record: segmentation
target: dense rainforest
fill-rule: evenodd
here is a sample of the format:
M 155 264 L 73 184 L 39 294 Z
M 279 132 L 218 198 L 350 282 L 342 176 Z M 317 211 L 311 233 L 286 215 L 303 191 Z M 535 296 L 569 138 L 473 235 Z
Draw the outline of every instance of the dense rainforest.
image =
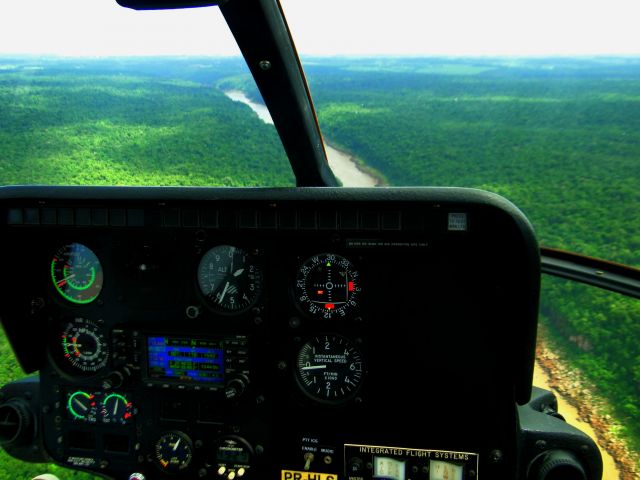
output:
M 525 59 L 316 58 L 304 61 L 324 134 L 332 143 L 353 154 L 392 185 L 444 185 L 482 188 L 504 195 L 520 207 L 531 220 L 543 245 L 571 250 L 640 267 L 640 58 Z M 294 180 L 274 129 L 262 123 L 247 107 L 225 98 L 224 89 L 240 88 L 258 100 L 259 96 L 241 60 L 200 58 L 103 60 L 0 58 L 0 183 L 155 185 L 292 185 Z M 615 420 L 615 429 L 637 453 L 640 447 L 640 302 L 559 279 L 544 278 L 540 320 L 549 343 L 585 375 L 608 404 L 603 407 Z M 21 375 L 8 354 L 3 356 L 2 384 Z M 2 353 L 10 351 L 5 341 L 0 347 Z
M 200 64 L 196 60 L 167 62 L 141 59 L 137 61 L 123 59 L 118 61 L 41 61 L 34 65 L 7 62 L 0 72 L 0 182 L 4 184 L 188 185 L 261 186 L 294 185 L 294 178 L 276 131 L 247 113 L 247 108 L 230 101 L 213 85 L 217 76 L 242 72 L 240 59 Z

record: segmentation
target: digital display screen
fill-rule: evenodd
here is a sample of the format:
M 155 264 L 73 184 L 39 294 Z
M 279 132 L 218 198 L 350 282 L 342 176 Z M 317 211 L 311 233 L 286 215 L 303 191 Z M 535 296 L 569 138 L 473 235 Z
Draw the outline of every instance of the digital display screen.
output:
M 464 466 L 444 461 L 434 460 L 430 460 L 430 469 L 429 467 L 430 475 L 429 480 L 463 480 Z
M 382 457 L 374 456 L 373 458 L 374 478 L 381 480 L 405 480 L 406 470 L 406 462 L 402 460 L 398 460 L 390 457 Z
M 156 336 L 158 337 L 147 337 L 148 357 L 148 374 L 151 379 L 187 382 L 224 383 L 224 357 L 223 342 L 219 340 Z
M 223 447 L 218 450 L 217 454 L 217 458 L 218 462 L 225 463 L 244 464 L 248 464 L 250 459 L 249 454 L 246 450 L 240 447 L 231 448 L 227 447 Z

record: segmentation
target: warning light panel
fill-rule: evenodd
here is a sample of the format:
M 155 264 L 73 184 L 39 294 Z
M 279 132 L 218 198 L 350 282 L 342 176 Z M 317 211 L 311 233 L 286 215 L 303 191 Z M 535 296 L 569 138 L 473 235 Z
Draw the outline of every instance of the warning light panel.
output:
M 344 450 L 345 468 L 344 475 L 345 480 L 413 480 L 417 478 L 424 480 L 480 480 L 478 469 L 479 465 L 479 457 L 477 453 L 454 451 L 434 450 L 387 446 L 379 446 L 352 444 L 344 444 Z

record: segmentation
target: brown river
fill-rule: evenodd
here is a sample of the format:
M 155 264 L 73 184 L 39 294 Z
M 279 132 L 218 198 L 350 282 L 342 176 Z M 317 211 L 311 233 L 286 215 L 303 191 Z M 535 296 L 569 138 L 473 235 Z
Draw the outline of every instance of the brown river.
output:
M 352 187 L 373 187 L 381 184 L 380 179 L 360 169 L 355 158 L 347 153 L 326 144 L 326 151 L 330 167 L 343 186 Z M 534 376 L 534 385 L 553 391 L 558 399 L 559 412 L 564 416 L 568 423 L 587 433 L 592 438 L 596 439 L 596 434 L 590 425 L 581 420 L 577 410 L 561 395 L 555 390 L 550 387 L 550 379 L 548 374 L 537 364 Z M 233 90 L 224 92 L 231 100 L 247 104 L 265 123 L 274 124 L 268 110 L 265 105 L 256 103 L 249 99 L 243 91 Z M 599 445 L 603 458 L 604 469 L 603 480 L 623 480 L 612 457 Z
M 330 168 L 343 185 L 349 187 L 372 187 L 377 186 L 381 183 L 379 179 L 372 175 L 363 171 L 359 168 L 356 160 L 350 155 L 331 146 L 327 143 L 325 147 Z M 242 91 L 234 90 L 224 92 L 226 96 L 233 100 L 246 104 L 257 114 L 260 119 L 269 124 L 273 124 L 273 121 L 268 110 L 265 105 L 256 103 L 250 100 Z

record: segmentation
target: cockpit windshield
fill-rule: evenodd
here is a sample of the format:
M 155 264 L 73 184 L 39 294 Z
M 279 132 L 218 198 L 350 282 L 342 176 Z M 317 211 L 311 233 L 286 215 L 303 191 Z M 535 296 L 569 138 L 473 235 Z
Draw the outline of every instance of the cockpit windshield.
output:
M 310 86 L 330 168 L 344 187 L 426 186 L 472 187 L 495 192 L 514 202 L 532 222 L 541 245 L 640 268 L 640 28 L 640 3 L 633 0 L 583 1 L 521 1 L 326 0 L 321 2 L 280 0 Z M 25 0 L 0 6 L 0 185 L 241 186 L 295 186 L 296 179 L 262 96 L 218 7 L 142 12 L 122 8 L 113 0 Z M 550 277 L 543 279 L 540 366 L 553 386 L 574 403 L 587 396 L 593 405 L 588 411 L 602 446 L 607 445 L 620 470 L 609 478 L 630 478 L 640 467 L 640 304 L 634 300 Z M 16 378 L 15 367 L 6 367 L 4 382 Z M 0 458 L 0 470 L 9 470 L 10 458 Z

